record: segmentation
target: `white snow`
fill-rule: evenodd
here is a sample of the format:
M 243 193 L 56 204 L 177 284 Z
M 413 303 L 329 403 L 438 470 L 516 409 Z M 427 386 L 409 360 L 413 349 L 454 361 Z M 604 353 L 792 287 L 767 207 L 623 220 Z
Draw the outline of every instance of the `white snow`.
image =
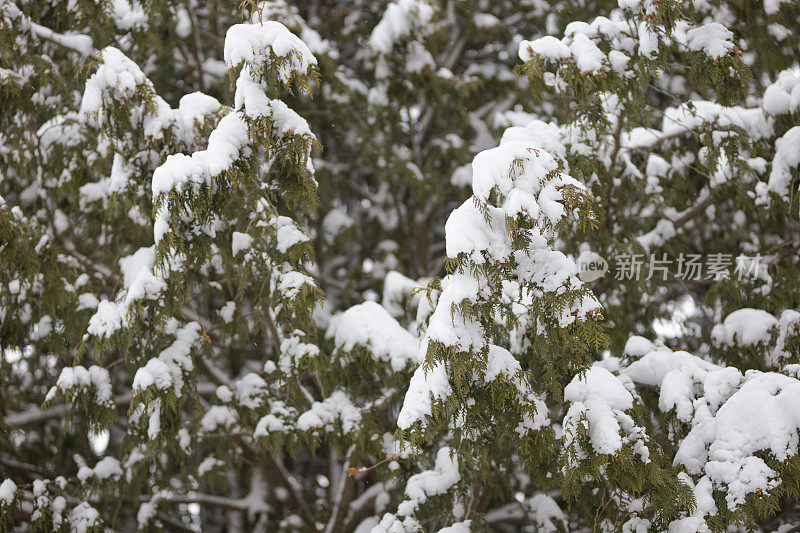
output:
M 623 350 L 624 354 L 636 357 L 641 357 L 652 351 L 656 350 L 656 346 L 652 342 L 645 338 L 640 336 L 631 336 L 628 340 Z
M 638 54 L 646 58 L 653 59 L 657 54 L 659 47 L 659 40 L 658 33 L 649 25 L 647 21 L 640 21 L 638 28 Z
M 438 530 L 438 533 L 470 533 L 472 520 L 466 520 L 464 521 L 458 522 L 451 525 Z
M 284 61 L 278 71 L 282 81 L 288 82 L 293 74 L 305 75 L 309 67 L 318 63 L 306 44 L 278 21 L 266 20 L 262 23 L 248 24 L 237 24 L 230 27 L 226 35 L 223 55 L 228 68 L 232 68 L 244 62 L 251 64 L 255 71 L 259 71 L 265 63 L 269 61 L 271 53 Z
M 218 312 L 224 323 L 228 323 L 232 322 L 236 309 L 236 303 L 233 301 L 228 301 Z
M 145 528 L 148 524 L 155 516 L 157 511 L 156 502 L 143 502 L 139 507 L 137 514 L 137 523 L 141 529 Z
M 113 47 L 106 47 L 100 52 L 101 62 L 96 72 L 87 80 L 81 104 L 80 110 L 82 114 L 98 113 L 103 105 L 103 99 L 113 92 L 118 93 L 124 98 L 132 99 L 137 87 L 145 83 L 150 83 L 139 67 L 119 50 Z
M 316 286 L 314 279 L 310 276 L 301 272 L 293 270 L 280 275 L 278 285 L 278 290 L 282 295 L 284 299 L 293 299 L 304 285 Z
M 495 380 L 498 376 L 502 376 L 509 380 L 514 380 L 521 371 L 521 366 L 518 360 L 506 349 L 502 347 L 494 345 L 489 345 L 486 369 L 484 380 L 488 382 Z
M 182 96 L 179 102 L 178 110 L 174 110 L 175 120 L 181 138 L 185 144 L 190 145 L 196 142 L 196 135 L 195 126 L 203 124 L 207 117 L 218 113 L 222 110 L 222 106 L 219 101 L 212 97 L 200 92 L 194 92 Z
M 257 424 L 253 434 L 253 438 L 266 437 L 271 433 L 285 433 L 294 428 L 292 423 L 297 417 L 295 410 L 280 400 L 272 400 L 270 403 L 270 413 L 262 417 Z
M 769 138 L 773 135 L 773 121 L 765 116 L 763 111 L 760 107 L 746 108 L 738 106 L 726 107 L 714 102 L 695 100 L 665 110 L 660 130 L 641 128 L 635 128 L 628 132 L 623 133 L 623 146 L 634 148 L 644 148 L 651 147 L 664 138 L 693 132 L 705 126 L 714 126 L 721 128 L 733 126 L 744 130 L 754 140 Z
M 128 31 L 137 28 L 142 28 L 146 26 L 147 22 L 147 17 L 141 4 L 135 0 L 130 1 L 126 0 L 112 0 L 110 7 L 111 15 L 115 25 L 121 30 Z
M 76 51 L 82 55 L 87 56 L 93 52 L 93 41 L 91 37 L 83 34 L 75 33 L 58 33 L 46 27 L 30 21 L 30 27 L 32 34 L 39 38 L 52 41 L 66 48 Z
M 765 111 L 772 115 L 782 115 L 796 112 L 800 107 L 800 69 L 795 67 L 783 71 L 779 74 L 777 80 L 767 87 L 764 93 L 762 106 Z
M 739 389 L 732 394 L 716 412 L 699 412 L 691 430 L 681 444 L 675 457 L 675 464 L 684 465 L 691 474 L 707 475 L 716 488 L 724 488 L 729 509 L 734 510 L 745 501 L 747 495 L 759 490 L 766 494 L 779 483 L 778 473 L 768 467 L 764 460 L 753 455 L 758 452 L 769 452 L 772 457 L 783 462 L 798 453 L 798 430 L 800 426 L 800 381 L 791 377 L 776 373 L 765 373 L 749 371 Z
M 389 3 L 381 19 L 374 28 L 368 40 L 369 47 L 376 53 L 389 54 L 397 41 L 428 25 L 434 14 L 434 8 L 423 0 L 397 0 L 397 1 Z
M 793 357 L 791 351 L 786 349 L 786 341 L 788 336 L 800 334 L 800 312 L 792 310 L 785 310 L 780 317 L 777 325 L 778 335 L 773 349 L 766 362 L 769 364 L 777 366 L 781 361 L 789 359 Z
M 110 337 L 118 330 L 122 328 L 125 322 L 124 318 L 118 305 L 103 299 L 97 306 L 97 311 L 90 319 L 87 329 L 87 333 L 100 337 Z
M 476 13 L 473 18 L 473 22 L 477 28 L 484 29 L 489 29 L 499 27 L 502 25 L 502 22 L 495 16 L 489 13 Z
M 277 132 L 280 137 L 291 135 L 299 135 L 314 138 L 307 121 L 280 100 L 270 100 L 272 124 L 273 129 Z
M 459 304 L 465 298 L 476 302 L 480 288 L 477 280 L 469 274 L 459 274 L 450 276 L 441 281 L 443 290 L 439 298 L 435 309 L 430 318 L 426 334 L 427 340 L 440 343 L 446 346 L 464 352 L 485 347 L 487 343 L 484 335 L 483 326 L 473 317 L 458 313 L 453 314 L 452 310 L 454 305 Z M 426 345 L 422 345 L 420 353 L 420 360 L 424 360 L 424 355 L 427 351 Z
M 299 115 L 280 100 L 268 98 L 266 92 L 268 87 L 266 83 L 257 81 L 249 66 L 244 66 L 237 80 L 234 101 L 234 106 L 236 110 L 251 118 L 269 118 L 271 122 L 271 129 L 281 137 L 288 135 L 302 135 L 313 138 L 310 128 L 306 120 Z
M 410 73 L 420 73 L 426 68 L 434 69 L 435 65 L 435 61 L 431 53 L 425 48 L 423 44 L 417 41 L 413 41 L 409 44 L 406 65 L 406 71 Z
M 551 497 L 545 494 L 537 494 L 531 498 L 526 502 L 526 506 L 529 507 L 533 514 L 533 518 L 538 527 L 538 531 L 542 533 L 553 533 L 558 530 L 553 520 L 561 521 L 565 519 L 564 513 L 555 500 Z
M 536 146 L 530 146 L 518 141 L 507 141 L 497 147 L 482 151 L 476 155 L 472 162 L 473 176 L 472 186 L 475 197 L 486 202 L 492 190 L 496 188 L 506 197 L 513 189 L 518 188 L 532 194 L 538 193 L 547 174 L 557 170 L 557 164 L 554 158 L 547 152 L 538 150 Z
M 521 251 L 516 252 L 514 256 L 518 264 L 515 270 L 520 279 L 526 280 L 547 293 L 565 293 L 569 287 L 576 287 L 582 285 L 577 277 L 579 270 L 573 259 L 556 250 L 546 249 L 538 249 L 529 252 Z
M 17 488 L 16 484 L 10 479 L 5 479 L 0 485 L 0 504 L 7 506 L 10 506 L 14 499 Z
M 361 412 L 352 402 L 347 394 L 341 390 L 335 390 L 321 402 L 315 402 L 310 409 L 299 416 L 296 424 L 299 431 L 315 431 L 319 430 L 330 431 L 334 430 L 334 422 L 340 422 L 344 433 L 351 433 L 361 428 Z
M 349 215 L 345 206 L 337 206 L 339 207 L 332 208 L 325 216 L 322 223 L 322 232 L 328 242 L 332 242 L 341 232 L 348 228 L 352 227 L 355 222 Z
M 461 253 L 467 254 L 473 261 L 480 264 L 486 261 L 482 252 L 486 252 L 490 257 L 502 260 L 511 254 L 511 240 L 504 231 L 494 231 L 505 223 L 505 216 L 501 209 L 489 206 L 490 221 L 488 224 L 472 199 L 468 199 L 450 214 L 445 225 L 446 239 L 446 252 L 448 257 L 455 258 Z
M 91 478 L 101 482 L 114 478 L 120 478 L 123 474 L 122 468 L 119 461 L 112 457 L 106 457 L 97 462 L 94 468 L 90 468 L 84 465 L 79 470 L 77 476 L 82 484 Z
M 277 247 L 278 251 L 285 254 L 295 245 L 309 241 L 308 236 L 301 230 L 297 226 L 291 218 L 283 216 L 278 216 L 273 221 L 276 226 L 277 230 L 276 236 L 277 240 Z
M 400 429 L 407 429 L 417 422 L 425 423 L 425 419 L 432 414 L 432 400 L 442 401 L 451 394 L 452 390 L 446 370 L 442 363 L 437 362 L 428 369 L 424 364 L 419 366 L 413 375 L 406 393 L 402 408 L 398 417 L 397 424 Z
M 194 369 L 194 364 L 190 356 L 193 344 L 200 336 L 201 326 L 196 322 L 191 322 L 182 328 L 176 330 L 174 342 L 155 357 L 147 361 L 145 365 L 137 370 L 132 386 L 132 393 L 140 393 L 153 385 L 159 391 L 171 390 L 177 396 L 181 396 L 184 383 L 184 377 Z
M 402 273 L 393 270 L 388 272 L 384 277 L 383 293 L 381 302 L 384 309 L 393 317 L 398 318 L 403 316 L 405 308 L 406 301 L 414 290 L 424 287 L 428 279 L 416 281 L 403 275 Z M 419 296 L 415 295 L 412 299 L 411 304 L 412 305 L 419 301 Z
M 717 507 L 713 497 L 713 486 L 708 476 L 703 476 L 695 484 L 690 476 L 683 472 L 678 474 L 680 479 L 690 487 L 691 487 L 695 498 L 696 507 L 694 511 L 690 516 L 676 520 L 670 523 L 668 533 L 712 533 L 706 522 L 706 515 L 717 515 Z
M 218 385 L 215 390 L 215 396 L 221 401 L 225 403 L 230 402 L 233 398 L 233 393 L 230 388 L 226 385 Z
M 102 367 L 95 365 L 90 366 L 88 369 L 80 365 L 72 367 L 66 367 L 62 369 L 55 386 L 50 389 L 46 397 L 46 401 L 52 400 L 57 392 L 61 392 L 65 396 L 71 393 L 76 393 L 91 388 L 95 399 L 99 405 L 106 408 L 113 407 L 113 391 L 108 370 Z
M 99 512 L 86 502 L 82 502 L 73 508 L 68 517 L 69 528 L 72 533 L 85 533 L 96 526 L 100 524 L 100 517 Z
M 96 305 L 96 312 L 90 319 L 87 331 L 90 335 L 94 335 L 103 338 L 109 338 L 122 328 L 127 327 L 129 306 L 134 302 L 141 299 L 156 299 L 166 287 L 166 283 L 162 277 L 154 274 L 155 247 L 142 247 L 134 253 L 119 260 L 120 268 L 123 278 L 124 289 L 118 294 L 116 303 L 105 299 Z
M 771 15 L 777 13 L 780 9 L 782 4 L 791 4 L 791 0 L 764 0 L 763 7 L 764 5 L 764 10 L 766 14 Z
M 734 367 L 721 368 L 685 352 L 673 352 L 666 348 L 657 348 L 621 371 L 637 383 L 660 388 L 659 408 L 663 412 L 675 411 L 678 420 L 691 425 L 689 433 L 680 444 L 674 463 L 685 466 L 690 474 L 707 477 L 714 489 L 723 491 L 730 510 L 735 510 L 748 494 L 758 491 L 766 493 L 778 484 L 778 475 L 755 453 L 768 452 L 777 460 L 783 462 L 797 453 L 800 424 L 800 405 L 796 400 L 800 391 L 800 381 L 792 377 L 772 372 L 766 373 L 750 370 L 743 374 Z M 698 514 L 680 520 L 674 531 L 686 531 L 699 515 L 715 513 L 713 506 L 704 504 L 710 492 L 708 485 L 703 485 L 703 499 L 700 503 L 704 510 Z M 761 338 L 765 322 L 775 324 L 774 316 L 755 313 L 755 330 L 746 332 L 745 339 L 754 343 Z M 731 321 L 730 341 L 734 339 L 743 326 L 740 320 L 757 310 L 746 310 Z M 697 491 L 701 486 L 702 478 L 695 487 Z
M 238 418 L 235 410 L 227 406 L 211 406 L 204 415 L 200 423 L 200 428 L 203 433 L 211 433 L 220 430 L 231 430 L 237 427 L 238 423 Z
M 581 287 L 575 263 L 563 254 L 550 248 L 555 226 L 566 214 L 560 189 L 565 186 L 583 189 L 579 182 L 560 172 L 559 162 L 542 146 L 548 146 L 558 153 L 566 153 L 560 128 L 540 121 L 529 121 L 527 127 L 512 126 L 503 136 L 500 146 L 479 153 L 473 160 L 473 196 L 452 212 L 446 224 L 446 252 L 449 258 L 469 261 L 479 265 L 509 263 L 518 279 L 503 280 L 506 296 L 510 299 L 540 297 L 542 292 L 564 293 Z M 476 382 L 485 384 L 499 378 L 516 387 L 518 400 L 536 414 L 526 412 L 518 430 L 521 434 L 539 428 L 549 420 L 544 403 L 532 394 L 516 359 L 506 349 L 488 344 L 482 323 L 473 315 L 459 311 L 459 305 L 466 303 L 482 303 L 491 296 L 491 283 L 479 269 L 461 268 L 441 281 L 441 291 L 421 343 L 419 360 L 424 362 L 430 343 L 439 343 L 446 349 L 464 353 L 475 352 L 487 354 L 487 372 L 482 376 L 475 376 Z M 432 401 L 444 399 L 453 392 L 444 363 L 427 361 L 420 366 L 412 377 L 398 420 L 400 429 L 406 429 L 432 415 Z M 565 327 L 600 310 L 600 304 L 592 295 L 577 299 L 557 317 L 561 326 Z M 528 216 L 537 226 L 528 232 L 530 243 L 527 248 L 514 251 L 508 221 L 518 216 Z M 622 415 L 633 434 L 639 432 L 627 415 Z
M 548 35 L 532 41 L 524 40 L 520 42 L 518 54 L 522 61 L 529 61 L 533 59 L 537 56 L 546 59 L 557 61 L 571 57 L 570 47 L 555 37 Z
M 192 25 L 191 17 L 184 7 L 180 7 L 175 10 L 176 20 L 175 29 L 176 33 L 180 38 L 185 39 L 191 35 Z
M 235 258 L 241 251 L 245 251 L 250 249 L 254 240 L 252 236 L 246 233 L 234 231 L 232 235 L 232 253 Z
M 743 308 L 729 314 L 724 320 L 722 324 L 717 324 L 712 331 L 712 341 L 717 344 L 722 344 L 730 346 L 748 346 L 768 342 L 771 336 L 771 332 L 776 325 L 778 321 L 774 316 L 762 310 L 747 308 Z
M 172 378 L 169 367 L 157 358 L 153 358 L 148 361 L 144 367 L 138 369 L 134 378 L 132 389 L 134 393 L 142 391 L 154 385 L 159 390 L 164 390 L 172 386 Z
M 504 136 L 503 141 L 498 147 L 483 151 L 476 155 L 473 161 L 473 191 L 475 198 L 487 203 L 492 191 L 497 191 L 502 197 L 502 212 L 505 216 L 514 217 L 522 213 L 540 222 L 546 227 L 555 226 L 567 213 L 561 202 L 562 198 L 559 188 L 568 185 L 580 190 L 584 187 L 571 177 L 559 172 L 557 160 L 547 151 L 541 148 L 541 144 L 554 145 L 562 143 L 553 138 L 554 132 L 542 123 L 536 125 L 545 127 L 538 130 L 528 128 L 528 139 L 538 137 L 541 131 L 541 142 L 521 142 L 515 139 L 520 137 L 521 132 L 518 128 L 513 136 Z M 498 218 L 501 214 L 492 212 L 492 227 L 495 233 L 502 234 L 503 227 L 496 227 L 494 219 Z
M 609 62 L 612 68 L 616 73 L 621 75 L 625 73 L 627 65 L 630 60 L 629 56 L 617 50 L 613 50 L 609 52 L 608 57 Z
M 240 114 L 234 112 L 227 115 L 221 119 L 216 129 L 210 134 L 206 150 L 198 151 L 189 156 L 180 153 L 169 155 L 161 166 L 155 170 L 152 180 L 152 188 L 153 198 L 158 202 L 160 196 L 173 191 L 181 193 L 188 187 L 193 190 L 200 185 L 212 186 L 212 180 L 230 168 L 249 144 L 248 126 Z M 157 245 L 169 230 L 168 212 L 165 205 L 162 205 L 156 214 L 154 225 L 155 241 Z
M 375 302 L 366 301 L 332 317 L 328 325 L 327 338 L 333 338 L 337 349 L 346 352 L 351 352 L 359 346 L 366 348 L 375 359 L 389 364 L 393 371 L 398 372 L 410 364 L 417 363 L 418 340 L 401 326 L 387 311 L 384 307 Z
M 567 148 L 566 144 L 569 138 L 569 130 L 560 126 L 554 122 L 544 122 L 524 113 L 515 118 L 511 113 L 507 113 L 503 117 L 510 121 L 511 126 L 506 128 L 501 137 L 500 145 L 516 141 L 528 147 L 543 150 L 566 164 Z
M 570 50 L 575 60 L 577 68 L 582 72 L 595 72 L 603 69 L 605 57 L 605 55 L 589 37 L 583 33 L 577 33 L 574 37 L 570 46 Z
M 234 395 L 239 405 L 254 410 L 260 407 L 264 402 L 267 391 L 267 383 L 257 374 L 253 373 L 249 373 L 234 382 Z
M 789 188 L 792 178 L 792 170 L 796 168 L 800 165 L 800 126 L 794 126 L 775 142 L 775 153 L 773 157 L 771 170 L 766 190 L 774 193 L 786 198 L 789 194 Z M 756 191 L 764 194 L 763 188 Z M 758 183 L 759 186 L 763 187 L 763 183 Z
M 213 457 L 209 456 L 209 457 L 204 458 L 202 462 L 198 465 L 197 470 L 197 477 L 201 478 L 202 477 L 215 469 L 224 465 L 222 461 Z
M 405 495 L 409 500 L 401 505 L 399 510 L 400 514 L 412 514 L 400 509 L 404 508 L 414 508 L 427 501 L 430 497 L 444 494 L 461 479 L 457 465 L 451 457 L 451 451 L 449 447 L 441 447 L 437 453 L 434 468 L 411 476 L 406 484 Z
M 422 527 L 418 520 L 410 516 L 397 516 L 386 512 L 379 523 L 371 529 L 371 533 L 414 533 L 422 531 Z
M 719 367 L 684 351 L 673 352 L 667 348 L 658 348 L 621 370 L 624 374 L 631 378 L 635 383 L 660 388 L 659 407 L 662 411 L 667 412 L 674 409 L 679 420 L 687 422 L 691 420 L 695 409 L 694 402 L 697 394 L 695 384 L 701 383 L 710 372 L 721 370 Z
M 583 374 L 576 376 L 564 390 L 564 399 L 572 403 L 563 423 L 564 429 L 577 426 L 582 414 L 588 421 L 591 444 L 598 454 L 614 454 L 622 448 L 623 443 L 619 418 L 620 412 L 633 408 L 633 398 L 620 379 L 605 369 L 594 365 Z
M 732 41 L 733 33 L 720 23 L 716 22 L 711 22 L 689 30 L 686 34 L 686 43 L 690 50 L 701 51 L 710 58 L 716 59 L 729 53 L 735 47 Z
M 278 365 L 283 373 L 290 374 L 294 372 L 299 368 L 303 360 L 311 360 L 319 355 L 319 347 L 315 344 L 304 342 L 302 334 L 296 333 L 287 336 L 281 341 L 280 352 L 280 357 Z M 264 367 L 266 371 L 269 361 Z
M 123 275 L 123 284 L 126 290 L 124 302 L 126 307 L 135 300 L 142 299 L 152 299 L 158 296 L 166 288 L 166 283 L 160 276 L 156 276 L 153 272 L 155 261 L 155 246 L 141 248 L 131 255 L 119 259 L 120 269 Z

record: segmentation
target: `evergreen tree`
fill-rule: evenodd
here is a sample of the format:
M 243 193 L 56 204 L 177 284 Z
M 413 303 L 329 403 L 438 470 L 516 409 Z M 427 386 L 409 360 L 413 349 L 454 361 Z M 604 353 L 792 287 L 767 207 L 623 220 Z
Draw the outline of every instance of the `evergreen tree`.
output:
M 800 125 L 800 7 L 789 0 L 450 1 L 410 0 L 341 2 L 6 0 L 0 12 L 0 531 L 323 531 L 327 532 L 602 531 L 648 532 L 795 531 L 800 521 L 800 261 Z M 586 270 L 588 260 L 609 262 L 604 277 Z

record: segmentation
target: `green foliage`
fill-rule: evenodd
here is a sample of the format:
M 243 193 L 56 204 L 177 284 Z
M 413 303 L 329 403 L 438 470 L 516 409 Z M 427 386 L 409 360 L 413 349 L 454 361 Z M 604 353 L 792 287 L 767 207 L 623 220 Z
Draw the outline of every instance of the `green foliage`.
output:
M 516 531 L 774 530 L 797 522 L 800 464 L 797 454 L 777 457 L 765 447 L 751 454 L 775 472 L 774 487 L 749 492 L 739 505 L 731 504 L 730 483 L 711 480 L 674 459 L 704 412 L 713 419 L 742 383 L 712 401 L 701 395 L 706 374 L 681 366 L 679 352 L 668 351 L 692 407 L 689 416 L 665 400 L 668 379 L 630 379 L 631 367 L 661 346 L 642 352 L 638 334 L 750 378 L 764 371 L 796 380 L 800 350 L 798 232 L 798 167 L 788 162 L 785 194 L 773 182 L 777 145 L 798 123 L 800 108 L 772 115 L 762 95 L 800 55 L 800 9 L 796 2 L 551 0 L 525 5 L 510 0 L 287 2 L 33 0 L 0 4 L 0 480 L 13 479 L 18 487 L 10 503 L 0 502 L 0 531 L 200 530 L 207 531 L 432 531 L 467 520 L 473 530 Z M 765 268 L 754 276 L 682 279 L 673 266 L 665 277 L 616 278 L 623 254 L 764 256 Z M 278 21 L 310 47 L 312 62 L 286 33 L 266 35 L 251 61 L 223 63 L 227 28 Z M 516 141 L 527 148 L 502 169 L 498 150 L 492 192 L 468 198 L 475 154 L 498 144 Z M 587 386 L 618 422 L 619 451 L 599 452 L 596 403 L 564 392 L 571 385 Z M 382 331 L 368 317 L 348 324 L 353 343 L 341 343 L 333 321 L 366 302 L 380 302 L 396 330 Z M 743 308 L 763 310 L 774 318 L 754 343 L 727 331 L 726 317 Z M 475 208 L 463 245 L 491 235 L 509 249 L 453 246 L 451 212 Z M 588 250 L 603 256 L 611 268 L 601 279 L 583 281 L 573 259 Z M 587 376 L 597 369 L 633 399 L 621 409 L 592 388 Z M 395 343 L 398 330 L 422 342 L 421 362 L 404 352 L 401 364 L 375 346 Z M 712 22 L 724 23 L 719 55 L 687 32 Z M 415 396 L 408 386 L 429 380 L 418 418 L 398 428 Z M 534 53 L 533 42 L 518 42 L 546 35 L 562 40 L 559 57 Z M 516 210 L 504 180 L 536 201 Z M 246 84 L 269 105 L 254 111 L 244 103 Z M 550 155 L 555 163 L 541 175 L 530 170 Z M 597 49 L 573 46 L 579 33 Z

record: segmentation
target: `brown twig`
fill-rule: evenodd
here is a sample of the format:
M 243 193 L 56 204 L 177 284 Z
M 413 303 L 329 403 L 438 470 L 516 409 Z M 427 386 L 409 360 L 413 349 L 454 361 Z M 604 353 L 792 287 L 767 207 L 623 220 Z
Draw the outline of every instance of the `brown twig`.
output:
M 189 301 L 189 305 L 195 314 L 199 323 L 200 323 L 204 340 L 210 344 L 212 344 L 212 341 L 207 332 L 203 322 L 199 314 L 193 304 Z
M 349 467 L 346 472 L 348 477 L 351 477 L 371 470 L 389 461 L 397 461 L 401 457 L 397 454 L 391 454 L 384 459 L 370 466 L 353 467 Z

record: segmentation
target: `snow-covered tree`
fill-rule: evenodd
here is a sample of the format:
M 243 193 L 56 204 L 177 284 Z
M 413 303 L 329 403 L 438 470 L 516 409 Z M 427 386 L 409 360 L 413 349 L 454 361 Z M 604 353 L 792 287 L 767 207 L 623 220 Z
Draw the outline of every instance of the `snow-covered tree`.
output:
M 4 1 L 0 9 L 0 531 L 150 530 L 383 532 L 550 531 L 797 531 L 800 516 L 800 215 L 795 198 L 800 189 L 800 6 L 788 0 L 455 1 L 411 0 L 176 2 L 125 0 Z M 586 260 L 607 261 L 606 275 L 587 276 Z

